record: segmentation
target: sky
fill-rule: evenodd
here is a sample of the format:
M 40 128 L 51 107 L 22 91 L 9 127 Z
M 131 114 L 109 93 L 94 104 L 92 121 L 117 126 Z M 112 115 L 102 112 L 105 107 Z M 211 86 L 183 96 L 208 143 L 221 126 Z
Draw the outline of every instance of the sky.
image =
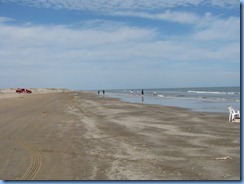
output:
M 234 0 L 34 0 L 0 0 L 0 88 L 20 87 L 31 88 L 66 88 L 80 90 L 115 89 L 199 87 L 240 86 L 240 0 Z

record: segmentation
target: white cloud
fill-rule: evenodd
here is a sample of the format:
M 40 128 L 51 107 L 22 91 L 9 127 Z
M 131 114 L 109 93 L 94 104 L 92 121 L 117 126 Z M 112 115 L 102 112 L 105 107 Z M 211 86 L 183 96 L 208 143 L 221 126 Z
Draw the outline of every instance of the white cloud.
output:
M 238 0 L 210 0 L 212 1 L 208 1 L 204 2 L 207 4 L 211 4 L 210 5 L 219 7 L 223 8 L 227 7 L 226 8 L 230 7 L 228 8 L 239 7 L 240 5 L 240 1 Z
M 240 18 L 238 17 L 231 17 L 224 19 L 222 19 L 218 17 L 212 16 L 211 14 L 207 13 L 196 25 L 197 32 L 195 33 L 194 38 L 198 40 L 207 41 L 239 41 L 240 39 Z
M 107 29 L 102 27 L 94 29 L 89 28 L 73 29 L 63 26 L 40 26 L 32 25 L 26 26 L 8 25 L 0 24 L 0 34 L 1 40 L 0 47 L 2 48 L 0 54 L 0 63 L 9 62 L 9 63 L 18 64 L 22 63 L 26 64 L 45 63 L 57 63 L 61 62 L 66 63 L 71 61 L 75 63 L 90 62 L 115 61 L 134 62 L 148 62 L 179 61 L 189 62 L 195 60 L 202 60 L 206 59 L 215 61 L 219 60 L 223 61 L 227 61 L 231 59 L 239 53 L 238 46 L 238 41 L 235 36 L 229 38 L 236 30 L 225 31 L 230 26 L 229 22 L 234 21 L 228 18 L 225 23 L 224 20 L 214 21 L 210 28 L 203 31 L 199 30 L 197 33 L 183 37 L 177 36 L 170 36 L 164 40 L 158 40 L 159 33 L 152 29 L 124 26 L 118 27 L 117 25 L 112 29 Z M 204 31 L 213 32 L 214 35 L 208 40 L 203 36 Z M 223 32 L 224 36 L 217 36 Z M 111 23 L 109 27 L 114 27 Z M 217 28 L 213 27 L 216 23 Z M 221 31 L 222 27 L 226 29 Z M 220 31 L 215 33 L 215 30 Z
M 5 23 L 15 21 L 14 19 L 6 17 L 0 17 L 0 23 Z
M 34 81 L 32 84 L 37 84 L 43 80 L 43 84 L 52 79 L 49 84 L 59 83 L 60 78 L 66 80 L 66 86 L 68 86 L 70 81 L 77 82 L 78 78 L 85 83 L 86 76 L 91 77 L 95 73 L 98 78 L 102 78 L 104 73 L 108 79 L 116 74 L 121 72 L 121 78 L 127 75 L 132 76 L 138 80 L 140 73 L 151 76 L 155 75 L 159 77 L 168 77 L 172 76 L 172 70 L 177 73 L 181 72 L 177 66 L 184 66 L 184 71 L 195 71 L 196 65 L 198 70 L 203 66 L 205 61 L 211 62 L 214 67 L 212 70 L 218 70 L 217 68 L 223 66 L 223 71 L 229 72 L 225 67 L 234 64 L 237 68 L 240 61 L 239 36 L 240 25 L 239 18 L 235 17 L 224 18 L 207 13 L 202 17 L 192 13 L 171 11 L 168 10 L 160 14 L 137 13 L 116 11 L 119 16 L 135 16 L 144 18 L 178 22 L 179 23 L 190 24 L 192 31 L 184 35 L 175 35 L 171 34 L 166 36 L 162 39 L 161 35 L 163 33 L 156 29 L 129 26 L 124 23 L 119 23 L 111 21 L 96 20 L 80 22 L 81 27 L 75 26 L 48 25 L 20 25 L 6 24 L 10 20 L 5 17 L 0 18 L 0 36 L 1 40 L 0 45 L 0 75 L 2 79 L 11 74 L 24 80 L 24 74 L 28 79 L 31 75 Z M 158 65 L 163 65 L 163 67 L 154 67 Z M 66 78 L 61 76 L 65 75 L 69 76 Z M 218 71 L 221 76 L 221 69 Z M 206 71 L 206 67 L 202 69 Z
M 185 24 L 193 24 L 197 22 L 199 18 L 200 17 L 195 14 L 187 12 L 179 12 L 167 10 L 164 13 L 156 14 L 140 12 L 115 12 L 111 14 L 113 15 L 122 16 L 133 17 L 137 17 L 149 19 L 162 20 L 171 22 L 175 22 Z
M 88 61 L 95 60 L 93 61 L 108 60 L 116 60 L 116 57 L 125 57 L 127 56 L 122 54 L 129 50 L 126 46 L 142 43 L 152 39 L 156 35 L 153 30 L 130 27 L 125 26 L 110 30 L 111 29 L 73 29 L 62 26 L 19 26 L 1 25 L 0 23 L 0 34 L 1 40 L 0 47 L 2 48 L 0 54 L 0 62 L 25 63 L 45 62 L 64 61 Z
M 228 8 L 235 8 L 240 6 L 240 2 L 237 0 L 207 0 L 209 1 L 201 0 L 118 0 L 114 1 L 110 0 L 34 0 L 36 1 L 30 0 L 0 0 L 6 2 L 13 2 L 25 5 L 37 7 L 51 8 L 62 9 L 83 10 L 102 11 L 106 12 L 108 11 L 129 10 L 133 11 L 134 10 L 146 10 L 170 8 L 181 6 L 191 6 L 189 5 L 197 6 L 204 5 L 204 4 L 208 5 L 221 7 Z

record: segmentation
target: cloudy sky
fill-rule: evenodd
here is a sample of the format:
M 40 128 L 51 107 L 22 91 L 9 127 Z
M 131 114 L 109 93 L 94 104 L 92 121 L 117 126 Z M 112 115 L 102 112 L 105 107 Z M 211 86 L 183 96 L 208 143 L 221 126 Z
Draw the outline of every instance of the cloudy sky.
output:
M 92 89 L 157 88 L 186 87 L 240 86 L 240 0 L 234 0 L 34 0 L 0 0 L 0 88 L 15 87 L 54 87 L 87 90 Z

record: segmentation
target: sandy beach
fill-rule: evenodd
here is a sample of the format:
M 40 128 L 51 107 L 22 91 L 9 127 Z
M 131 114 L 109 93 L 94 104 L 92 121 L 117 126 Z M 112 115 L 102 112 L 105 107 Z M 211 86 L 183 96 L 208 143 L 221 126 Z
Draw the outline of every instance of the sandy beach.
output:
M 118 100 L 99 96 L 91 92 L 81 92 L 56 90 L 52 92 L 25 94 L 18 95 L 13 93 L 12 95 L 0 94 L 0 180 L 7 180 L 240 180 L 240 123 L 228 123 L 228 113 L 211 113 L 193 112 L 188 109 L 122 102 Z

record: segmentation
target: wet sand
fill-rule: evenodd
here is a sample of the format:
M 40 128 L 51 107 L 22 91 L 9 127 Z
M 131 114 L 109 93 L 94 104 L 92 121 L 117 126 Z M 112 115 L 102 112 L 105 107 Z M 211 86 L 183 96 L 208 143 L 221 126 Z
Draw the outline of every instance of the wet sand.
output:
M 5 180 L 240 180 L 240 123 L 228 123 L 228 111 L 226 114 L 193 112 L 187 109 L 172 107 L 165 107 L 154 105 L 127 103 L 114 99 L 99 97 L 94 93 L 82 92 L 57 92 L 59 93 L 33 94 L 28 95 L 22 94 L 14 98 L 0 98 L 0 179 Z

